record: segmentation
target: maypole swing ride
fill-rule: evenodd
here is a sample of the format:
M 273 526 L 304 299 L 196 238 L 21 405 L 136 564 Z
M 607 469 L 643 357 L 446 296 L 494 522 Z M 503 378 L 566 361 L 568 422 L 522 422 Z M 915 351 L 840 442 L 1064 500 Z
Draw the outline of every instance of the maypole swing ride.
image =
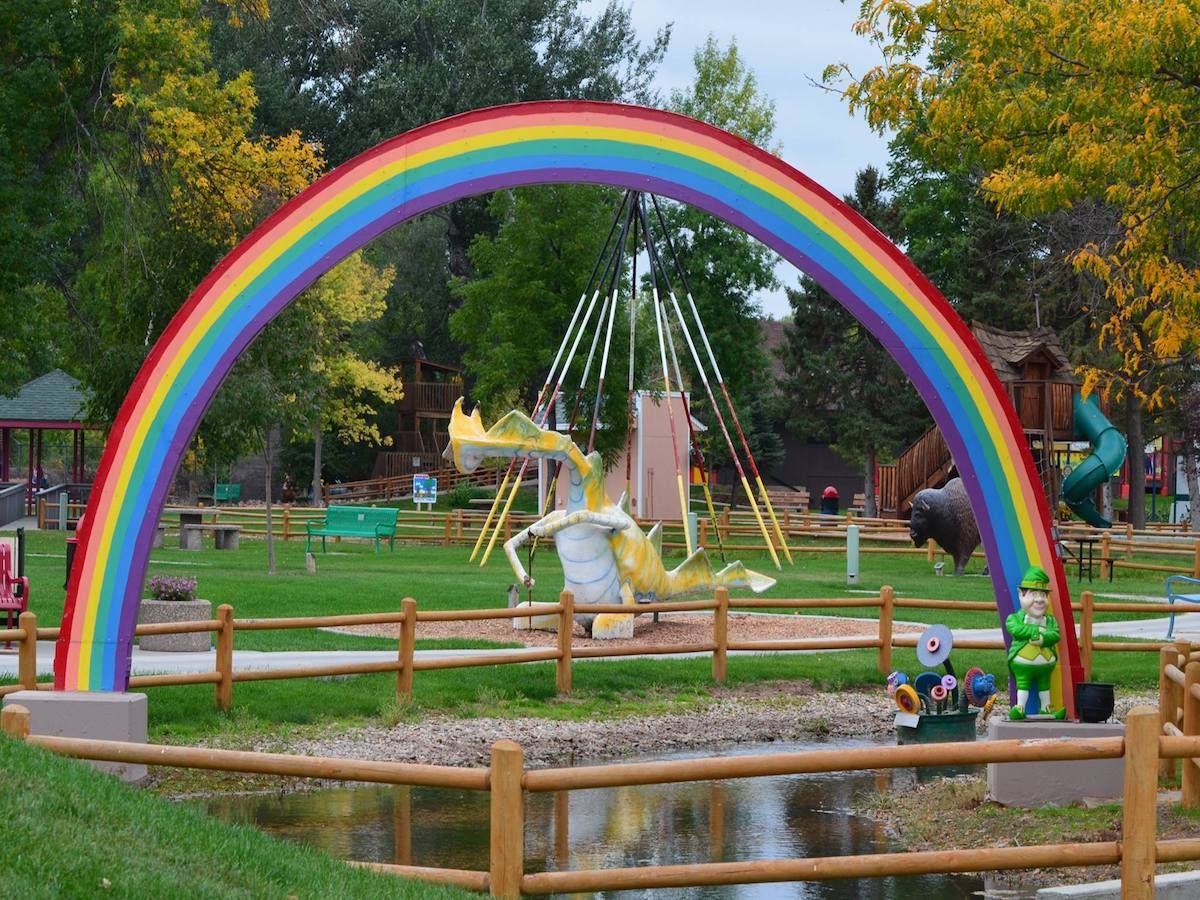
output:
M 472 447 L 471 465 L 487 455 L 512 456 L 469 559 L 486 566 L 532 458 L 543 456 L 556 460 L 540 520 L 516 541 L 528 543 L 531 570 L 539 539 L 562 528 L 546 524 L 563 464 L 571 468 L 571 453 L 549 451 L 571 440 L 545 430 L 562 394 L 584 337 L 591 331 L 591 339 L 567 424 L 567 435 L 574 434 L 591 379 L 598 348 L 600 355 L 586 447 L 589 455 L 594 450 L 601 417 L 614 329 L 628 256 L 630 294 L 625 300 L 629 318 L 629 359 L 626 392 L 628 406 L 624 503 L 618 504 L 627 516 L 632 486 L 632 441 L 636 377 L 638 307 L 643 295 L 650 304 L 655 326 L 663 396 L 667 409 L 681 517 L 686 524 L 689 502 L 679 450 L 673 392 L 677 390 L 695 465 L 700 469 L 705 505 L 711 522 L 717 521 L 705 461 L 697 441 L 672 326 L 682 335 L 744 494 L 775 567 L 780 568 L 777 546 L 791 563 L 791 554 L 757 467 L 656 197 L 628 190 L 623 195 L 585 289 L 581 294 L 529 417 L 512 412 L 485 435 L 480 424 L 456 411 L 450 451 L 461 465 L 462 447 Z M 650 206 L 691 315 L 689 324 L 651 225 Z M 636 272 L 640 246 L 649 262 L 648 291 L 640 297 Z M 493 435 L 514 417 L 509 426 L 524 435 L 525 445 L 519 450 L 511 437 L 499 441 Z M 730 582 L 732 565 L 714 576 L 715 582 L 744 583 L 761 590 L 767 580 Z M 532 593 L 532 580 L 507 543 L 506 554 Z M 691 529 L 684 528 L 689 563 L 705 555 L 695 551 Z M 736 446 L 713 386 L 714 379 L 738 440 Z M 715 533 L 722 562 L 727 562 L 720 528 Z M 756 484 L 757 498 L 742 463 L 743 456 Z M 661 540 L 658 526 L 649 535 L 653 543 Z M 706 586 L 703 577 L 688 590 Z M 534 433 L 540 437 L 536 449 L 531 443 Z M 705 352 L 702 358 L 693 330 Z

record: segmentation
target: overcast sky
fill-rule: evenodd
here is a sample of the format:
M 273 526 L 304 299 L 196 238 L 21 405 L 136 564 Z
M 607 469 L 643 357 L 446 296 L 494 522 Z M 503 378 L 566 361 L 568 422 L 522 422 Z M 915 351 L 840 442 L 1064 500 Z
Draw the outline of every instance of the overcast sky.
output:
M 759 0 L 736 2 L 725 0 L 637 0 L 631 4 L 633 21 L 645 43 L 665 22 L 673 22 L 672 40 L 658 79 L 663 94 L 689 86 L 694 75 L 693 54 L 711 32 L 723 47 L 736 37 L 740 56 L 755 74 L 760 91 L 776 103 L 777 136 L 785 160 L 835 194 L 841 197 L 852 190 L 855 173 L 870 163 L 883 171 L 886 167 L 886 141 L 869 130 L 861 116 L 851 117 L 841 99 L 813 84 L 828 63 L 846 62 L 856 74 L 879 60 L 876 52 L 850 29 L 860 8 L 857 0 Z M 790 312 L 783 292 L 759 298 L 764 312 L 778 318 Z M 797 269 L 784 262 L 777 273 L 781 281 L 794 285 L 798 276 Z M 589 0 L 588 8 L 602 8 L 603 0 Z

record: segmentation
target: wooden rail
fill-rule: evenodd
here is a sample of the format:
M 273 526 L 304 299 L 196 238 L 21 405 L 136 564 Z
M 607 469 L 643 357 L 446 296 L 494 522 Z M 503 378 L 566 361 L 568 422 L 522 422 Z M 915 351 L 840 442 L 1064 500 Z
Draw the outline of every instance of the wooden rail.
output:
M 649 655 L 710 654 L 714 682 L 725 682 L 729 652 L 795 652 L 850 649 L 876 650 L 880 674 L 892 671 L 892 649 L 916 647 L 917 635 L 894 633 L 895 610 L 990 611 L 996 608 L 988 602 L 896 597 L 891 586 L 884 586 L 876 597 L 827 598 L 745 598 L 731 600 L 726 589 L 718 588 L 713 599 L 640 604 L 634 608 L 621 604 L 588 605 L 587 613 L 643 614 L 693 612 L 712 612 L 712 639 L 689 644 L 654 645 L 646 643 L 622 646 L 573 648 L 571 638 L 576 610 L 572 594 L 563 591 L 558 603 L 511 609 L 436 610 L 418 611 L 415 599 L 404 598 L 399 611 L 321 616 L 237 619 L 232 605 L 220 605 L 214 620 L 137 625 L 135 635 L 215 632 L 216 648 L 213 671 L 131 677 L 130 687 L 142 687 L 214 683 L 217 709 L 231 709 L 234 683 L 269 680 L 395 672 L 397 696 L 412 696 L 413 672 L 555 661 L 557 690 L 570 693 L 574 660 Z M 236 632 L 348 626 L 365 624 L 395 624 L 400 626 L 395 660 L 270 669 L 235 670 L 232 663 Z M 558 647 L 418 660 L 414 659 L 420 623 L 528 618 L 536 616 L 558 616 Z M 800 610 L 879 609 L 876 636 L 750 640 L 729 639 L 728 631 L 729 610 L 764 610 Z M 1164 603 L 1095 602 L 1093 593 L 1085 591 L 1072 607 L 1079 615 L 1079 644 L 1085 679 L 1091 677 L 1096 652 L 1163 652 L 1179 645 L 1161 641 L 1096 641 L 1094 633 L 1095 613 L 1120 612 L 1168 615 L 1172 606 Z M 57 640 L 60 628 L 39 628 L 34 611 L 21 614 L 18 629 L 0 630 L 0 639 L 18 645 L 18 683 L 0 687 L 0 697 L 21 690 L 46 689 L 36 678 L 36 640 Z M 1006 646 L 1000 639 L 959 639 L 957 648 L 999 650 Z M 1200 613 L 1200 605 L 1175 610 L 1177 615 Z
M 1158 841 L 1156 832 L 1157 772 L 1161 761 L 1180 757 L 1190 762 L 1200 755 L 1200 736 L 1160 736 L 1158 712 L 1152 707 L 1137 706 L 1127 715 L 1125 737 L 890 746 L 629 764 L 526 770 L 522 746 L 505 739 L 493 744 L 489 768 L 466 768 L 117 742 L 31 734 L 29 710 L 12 704 L 0 713 L 0 727 L 7 736 L 65 756 L 95 760 L 484 791 L 490 794 L 488 872 L 403 865 L 364 864 L 376 870 L 484 891 L 499 897 L 615 890 L 820 880 L 826 879 L 1121 864 L 1122 897 L 1137 900 L 1153 897 L 1156 862 L 1200 860 L 1200 840 Z M 764 860 L 729 863 L 697 863 L 525 874 L 525 809 L 528 793 L 831 772 L 949 765 L 1109 759 L 1123 759 L 1124 783 L 1121 841 Z

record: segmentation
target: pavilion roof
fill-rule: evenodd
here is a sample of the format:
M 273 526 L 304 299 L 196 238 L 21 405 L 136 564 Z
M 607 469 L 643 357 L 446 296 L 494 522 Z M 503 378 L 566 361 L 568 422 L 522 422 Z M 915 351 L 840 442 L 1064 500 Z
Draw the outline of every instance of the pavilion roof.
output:
M 87 398 L 79 381 L 61 370 L 56 369 L 26 383 L 14 397 L 0 397 L 0 427 L 29 423 L 43 423 L 47 425 L 75 426 L 82 423 L 82 417 Z

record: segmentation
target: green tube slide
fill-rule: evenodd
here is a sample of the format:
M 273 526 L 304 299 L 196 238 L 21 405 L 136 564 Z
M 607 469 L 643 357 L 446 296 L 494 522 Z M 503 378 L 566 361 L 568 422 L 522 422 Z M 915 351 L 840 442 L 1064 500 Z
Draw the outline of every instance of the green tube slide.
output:
M 1073 402 L 1073 430 L 1077 438 L 1086 438 L 1092 444 L 1092 453 L 1067 476 L 1062 485 L 1061 496 L 1072 511 L 1093 526 L 1108 529 L 1112 523 L 1101 516 L 1094 504 L 1094 492 L 1120 467 L 1126 456 L 1127 442 L 1124 437 L 1101 412 L 1095 394 L 1085 401 L 1076 393 Z

